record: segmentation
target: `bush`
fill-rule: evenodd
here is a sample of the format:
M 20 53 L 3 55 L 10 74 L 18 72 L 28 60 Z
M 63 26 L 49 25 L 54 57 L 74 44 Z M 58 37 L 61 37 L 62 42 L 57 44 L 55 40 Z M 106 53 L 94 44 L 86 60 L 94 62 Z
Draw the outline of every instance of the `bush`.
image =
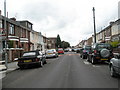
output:
M 111 44 L 113 48 L 115 48 L 119 45 L 117 44 L 120 44 L 120 42 L 118 41 L 114 41 L 109 43 Z

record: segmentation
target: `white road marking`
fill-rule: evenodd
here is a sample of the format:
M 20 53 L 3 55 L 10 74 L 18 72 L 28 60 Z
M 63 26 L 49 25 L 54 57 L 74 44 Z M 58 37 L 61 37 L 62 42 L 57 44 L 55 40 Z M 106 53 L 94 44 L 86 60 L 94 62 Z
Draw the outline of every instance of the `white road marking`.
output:
M 90 62 L 86 61 L 84 61 L 84 64 L 88 64 L 86 65 L 92 64 Z
M 95 67 L 99 67 L 101 66 L 93 65 L 91 66 Z
M 85 63 L 83 64 L 90 65 L 91 65 L 94 67 L 101 67 L 97 65 L 93 65 L 89 62 L 87 60 L 83 62 Z

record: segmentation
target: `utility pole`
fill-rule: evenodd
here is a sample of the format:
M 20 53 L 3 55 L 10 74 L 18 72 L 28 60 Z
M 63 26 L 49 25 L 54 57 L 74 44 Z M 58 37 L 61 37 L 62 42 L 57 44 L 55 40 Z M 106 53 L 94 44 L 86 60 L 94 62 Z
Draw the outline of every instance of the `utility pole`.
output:
M 7 63 L 8 63 L 7 50 L 7 34 L 6 21 L 6 0 L 4 0 L 4 25 L 5 37 L 5 64 L 6 68 L 8 68 Z
M 93 9 L 93 16 L 94 28 L 94 43 L 96 43 L 96 31 L 95 18 L 95 8 L 93 7 L 92 11 Z

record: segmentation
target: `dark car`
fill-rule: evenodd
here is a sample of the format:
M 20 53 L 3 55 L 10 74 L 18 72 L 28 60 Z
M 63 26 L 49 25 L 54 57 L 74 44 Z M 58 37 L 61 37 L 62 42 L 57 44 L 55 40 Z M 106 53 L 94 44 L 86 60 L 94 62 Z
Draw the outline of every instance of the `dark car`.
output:
M 112 77 L 116 77 L 116 76 L 120 75 L 120 54 L 119 53 L 115 53 L 114 56 L 110 61 L 109 67 L 110 69 L 110 73 Z
M 64 49 L 64 52 L 69 52 L 69 49 Z
M 80 50 L 83 48 L 77 48 L 76 53 L 80 53 Z
M 32 51 L 24 52 L 21 58 L 18 58 L 18 66 L 22 69 L 26 67 L 38 66 L 42 66 L 41 67 L 48 62 L 46 62 L 46 57 L 41 51 L 37 50 L 36 51 Z
M 98 62 L 103 62 L 108 61 L 108 63 L 113 56 L 112 50 L 113 52 L 113 50 L 111 45 L 107 43 L 96 43 L 92 45 L 91 51 L 88 55 L 88 62 L 89 60 L 92 64 L 96 64 Z
M 91 49 L 91 46 L 90 45 L 86 45 L 81 49 L 80 56 L 82 59 L 87 59 L 89 53 Z

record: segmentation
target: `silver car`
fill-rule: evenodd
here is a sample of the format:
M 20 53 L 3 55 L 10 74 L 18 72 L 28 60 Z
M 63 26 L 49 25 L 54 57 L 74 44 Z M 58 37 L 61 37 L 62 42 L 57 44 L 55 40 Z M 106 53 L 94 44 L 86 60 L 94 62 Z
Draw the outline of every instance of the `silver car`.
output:
M 56 49 L 48 49 L 46 52 L 46 58 L 57 57 L 58 57 L 58 51 L 57 53 Z
M 116 77 L 116 76 L 120 75 L 120 54 L 119 53 L 115 53 L 114 56 L 115 57 L 110 60 L 109 68 L 110 66 L 110 72 L 112 77 Z

